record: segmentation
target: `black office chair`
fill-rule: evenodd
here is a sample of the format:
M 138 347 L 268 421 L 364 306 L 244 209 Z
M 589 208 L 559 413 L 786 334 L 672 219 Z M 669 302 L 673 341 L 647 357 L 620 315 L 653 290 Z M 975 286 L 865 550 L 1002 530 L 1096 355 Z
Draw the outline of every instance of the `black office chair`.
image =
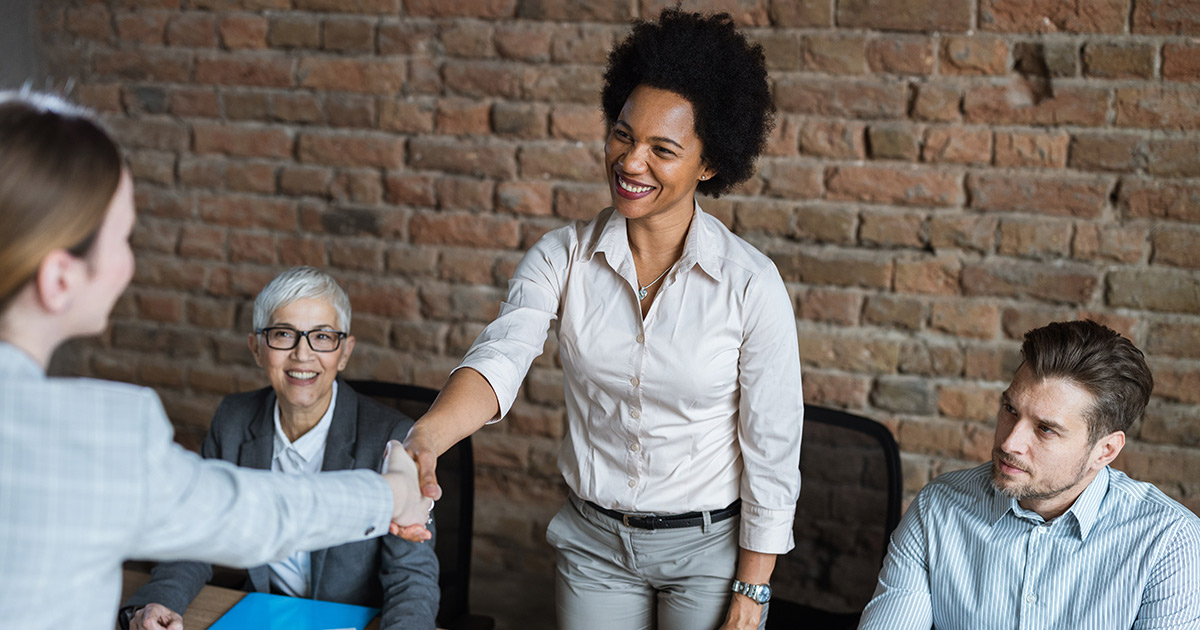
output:
M 435 550 L 440 566 L 439 584 L 441 592 L 441 601 L 437 621 L 438 627 L 450 630 L 492 630 L 496 624 L 491 617 L 470 614 L 469 601 L 470 565 L 473 528 L 474 474 L 473 454 L 470 437 L 466 437 L 438 458 L 437 475 L 444 494 L 433 510 L 438 523 Z M 358 393 L 370 397 L 415 419 L 419 419 L 434 401 L 439 391 L 424 387 L 369 380 L 347 380 L 348 384 Z
M 778 557 L 772 580 L 773 593 L 766 628 L 771 629 L 793 628 L 841 630 L 855 628 L 874 590 L 890 535 L 900 520 L 902 477 L 898 447 L 889 430 L 878 422 L 843 411 L 806 404 L 804 433 L 800 464 L 802 485 L 794 526 L 796 546 L 788 555 Z

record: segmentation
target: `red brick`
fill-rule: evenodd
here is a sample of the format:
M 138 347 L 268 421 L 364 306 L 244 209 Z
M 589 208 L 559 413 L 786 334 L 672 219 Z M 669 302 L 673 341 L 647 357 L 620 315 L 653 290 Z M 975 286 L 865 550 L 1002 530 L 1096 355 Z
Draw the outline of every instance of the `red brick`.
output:
M 816 165 L 774 160 L 769 162 L 760 162 L 759 174 L 767 183 L 764 193 L 772 197 L 780 197 L 790 199 L 815 199 L 821 197 L 823 168 Z
M 969 214 L 967 215 L 935 215 L 930 220 L 930 242 L 935 249 L 955 248 L 989 254 L 995 247 L 998 219 L 993 216 Z
M 829 199 L 908 205 L 939 206 L 960 205 L 964 200 L 958 174 L 936 171 L 865 166 L 839 166 L 830 168 L 826 183 Z
M 913 104 L 913 117 L 919 120 L 947 122 L 957 121 L 962 117 L 961 106 L 963 99 L 962 95 L 957 87 L 937 84 L 922 84 L 916 87 L 916 94 Z
M 806 39 L 791 32 L 780 29 L 757 34 L 753 39 L 754 43 L 762 46 L 767 69 L 772 72 L 792 72 L 802 70 L 806 64 L 805 53 Z
M 798 252 L 772 255 L 772 257 L 785 281 L 822 285 L 861 287 L 883 289 L 891 286 L 893 264 L 889 260 L 875 255 L 844 251 L 826 251 L 819 250 L 811 252 Z
M 983 339 L 995 338 L 999 329 L 1000 315 L 1000 308 L 993 304 L 957 300 L 952 302 L 938 302 L 931 305 L 930 327 L 956 336 Z
M 459 21 L 450 23 L 444 26 L 440 34 L 440 40 L 446 55 L 452 58 L 489 58 L 494 56 L 494 47 L 492 43 L 492 26 L 487 23 L 476 21 Z
M 1174 177 L 1200 177 L 1200 140 L 1191 139 L 1148 140 L 1146 152 L 1147 170 L 1151 175 Z
M 442 252 L 438 264 L 441 279 L 449 282 L 461 284 L 488 285 L 492 283 L 492 270 L 495 260 L 494 253 L 472 249 L 449 249 Z
M 963 110 L 967 121 L 975 123 L 1037 125 L 1069 125 L 1098 126 L 1106 124 L 1108 96 L 1106 90 L 1087 87 L 1060 87 L 1055 89 L 1054 96 L 1034 104 L 1026 88 L 1018 81 L 1005 86 L 978 87 L 967 92 L 963 101 Z
M 987 129 L 974 129 L 955 126 L 953 127 L 932 127 L 927 130 L 923 147 L 922 160 L 927 162 L 987 165 L 992 159 L 992 133 Z
M 375 49 L 375 24 L 373 20 L 357 18 L 327 18 L 323 24 L 323 49 L 340 52 L 373 53 Z
M 379 51 L 380 55 L 430 55 L 436 47 L 437 37 L 437 27 L 435 23 L 417 23 L 408 19 L 397 23 L 384 23 L 379 26 L 378 39 Z
M 1182 446 L 1193 447 L 1200 446 L 1200 423 L 1194 422 L 1194 411 L 1188 407 L 1174 405 L 1152 404 L 1146 411 L 1142 427 L 1137 439 L 1146 442 L 1164 444 L 1175 447 Z
M 826 327 L 814 328 L 807 326 L 802 321 L 798 334 L 800 354 L 806 366 L 810 365 L 819 369 L 831 368 L 873 374 L 894 372 L 898 362 L 900 346 L 898 341 L 888 338 L 873 338 L 846 333 L 833 334 Z
M 81 39 L 89 39 L 103 42 L 113 36 L 112 23 L 112 15 L 102 6 L 92 5 L 66 10 L 66 26 L 67 32 Z
M 222 44 L 226 49 L 261 49 L 267 47 L 268 24 L 267 18 L 259 15 L 236 14 L 222 16 L 218 23 L 218 30 Z
M 337 268 L 369 272 L 382 272 L 384 268 L 384 245 L 376 240 L 366 241 L 359 239 L 336 239 L 330 243 L 328 250 L 330 264 Z
M 600 210 L 611 205 L 611 198 L 607 186 L 593 185 L 560 185 L 555 187 L 553 206 L 555 216 L 567 219 L 588 221 L 595 217 Z
M 919 133 L 913 126 L 879 125 L 871 125 L 867 130 L 867 145 L 872 159 L 889 159 L 911 161 L 916 161 L 920 153 L 920 144 Z
M 1132 32 L 1137 34 L 1200 35 L 1200 14 L 1191 0 L 1138 0 L 1134 5 L 1132 17 Z
M 272 113 L 275 118 L 284 122 L 305 123 L 322 122 L 324 118 L 320 103 L 314 95 L 299 93 L 287 93 L 283 94 L 275 94 L 272 100 Z
M 1200 44 L 1190 43 L 1168 43 L 1163 46 L 1162 57 L 1162 78 L 1167 80 L 1186 81 L 1200 81 Z
M 203 225 L 185 225 L 181 231 L 178 249 L 178 253 L 181 257 L 211 260 L 224 260 L 226 256 L 227 229 Z
M 832 35 L 811 35 L 804 37 L 802 53 L 805 71 L 839 75 L 865 74 L 866 69 L 866 40 L 860 36 Z
M 272 17 L 269 23 L 268 42 L 271 47 L 288 49 L 289 48 L 317 48 L 321 43 L 321 26 L 319 21 L 310 15 L 298 14 L 285 14 Z
M 1026 332 L 1056 322 L 1076 319 L 1075 313 L 1069 308 L 1040 307 L 1024 304 L 1019 308 L 1005 308 L 1002 317 L 1002 327 L 1006 337 L 1020 342 Z
M 195 82 L 200 84 L 241 85 L 267 87 L 291 87 L 293 83 L 292 78 L 292 61 L 285 57 L 269 57 L 257 55 L 246 56 L 198 57 L 195 63 Z
M 963 269 L 962 284 L 965 294 L 970 296 L 1027 297 L 1053 302 L 1084 304 L 1090 303 L 1100 283 L 1101 270 L 1088 266 L 1068 263 L 1051 265 L 1029 262 L 1013 263 L 1001 262 L 967 264 Z
M 370 205 L 376 205 L 382 202 L 383 196 L 383 184 L 378 170 L 371 170 L 341 171 L 332 182 L 330 189 L 330 196 L 335 201 L 347 203 Z
M 380 278 L 368 282 L 358 281 L 350 281 L 343 284 L 353 306 L 355 313 L 371 314 L 408 320 L 416 319 L 419 313 L 417 290 L 411 286 L 401 283 L 400 279 Z
M 1200 186 L 1184 183 L 1167 182 L 1144 179 L 1124 179 L 1119 188 L 1119 197 L 1121 206 L 1126 216 L 1133 218 L 1151 218 L 1200 223 Z
M 413 244 L 514 248 L 518 243 L 517 222 L 511 218 L 470 214 L 454 213 L 452 214 L 418 214 L 412 217 L 409 227 Z
M 280 263 L 290 266 L 307 265 L 318 267 L 323 267 L 327 262 L 325 242 L 321 239 L 310 237 L 282 236 L 278 240 L 278 248 Z
M 799 294 L 796 299 L 796 310 L 799 318 L 811 321 L 833 323 L 848 326 L 857 325 L 859 318 L 859 314 L 862 309 L 862 295 L 856 292 L 825 289 L 812 289 Z
M 145 187 L 139 189 L 135 188 L 135 205 L 141 215 L 187 220 L 194 217 L 194 210 L 191 197 L 174 192 L 169 192 Z
M 1150 364 L 1154 375 L 1154 392 L 1155 396 L 1171 401 L 1194 405 L 1200 404 L 1200 371 L 1195 370 L 1191 363 L 1183 363 L 1151 360 Z
M 521 149 L 518 155 L 521 176 L 526 178 L 545 177 L 575 181 L 593 181 L 604 173 L 602 158 L 596 145 L 582 145 L 575 143 L 567 145 L 528 145 Z
M 118 37 L 124 42 L 135 43 L 153 46 L 162 46 L 165 41 L 165 29 L 169 14 L 163 12 L 146 11 L 138 12 L 119 13 L 115 17 Z
M 187 131 L 183 125 L 167 119 L 146 119 L 136 120 L 128 118 L 109 118 L 105 121 L 108 128 L 122 145 L 128 148 L 139 148 L 178 152 L 185 151 L 187 146 Z
M 995 137 L 995 146 L 994 165 L 1002 167 L 1040 167 L 1061 168 L 1066 165 L 1069 145 L 1071 138 L 1066 132 L 1015 132 L 996 132 Z
M 387 60 L 317 58 L 302 58 L 297 73 L 301 87 L 323 90 L 365 93 L 394 94 L 402 91 L 406 80 L 406 66 L 399 61 Z
M 1009 382 L 1022 361 L 1019 351 L 1019 343 L 1011 343 L 1001 346 L 967 346 L 963 376 L 968 379 Z
M 374 166 L 382 168 L 400 168 L 404 163 L 404 139 L 377 134 L 361 134 L 304 132 L 299 136 L 297 153 L 300 161 L 331 166 Z
M 967 179 L 972 208 L 994 211 L 1030 212 L 1039 214 L 1091 218 L 1099 218 L 1107 207 L 1111 182 L 1106 179 L 1077 178 L 1067 179 L 1036 178 L 1024 176 L 987 175 L 970 174 Z
M 227 186 L 230 190 L 244 192 L 274 193 L 276 189 L 276 165 L 259 163 L 243 163 L 233 164 L 227 171 Z
M 548 182 L 533 180 L 529 181 L 510 181 L 502 182 L 498 185 L 496 193 L 496 209 L 500 212 L 539 216 L 548 216 L 552 214 L 552 187 Z
M 865 125 L 840 121 L 808 120 L 801 129 L 799 136 L 800 149 L 802 153 L 821 157 L 861 159 L 866 158 Z
M 1148 241 L 1148 232 L 1146 228 L 1128 225 L 1114 224 L 1109 225 L 1081 224 L 1076 226 L 1072 247 L 1072 257 L 1082 260 L 1109 260 L 1128 263 L 1141 262 L 1145 260 Z
M 286 158 L 292 155 L 293 140 L 288 129 L 241 125 L 198 123 L 193 127 L 194 149 L 197 153 L 215 153 L 227 155 L 247 157 L 267 157 Z
M 428 318 L 455 321 L 471 321 L 490 322 L 496 315 L 504 293 L 493 287 L 436 286 L 423 289 L 420 294 L 422 315 Z M 561 401 L 561 376 L 557 378 L 558 387 L 550 386 L 543 390 L 550 395 L 539 399 L 529 394 L 531 400 L 552 401 L 553 397 Z
M 175 160 L 173 154 L 155 151 L 128 151 L 126 155 L 127 162 L 133 178 L 137 183 L 146 182 L 172 187 L 175 183 Z
M 379 111 L 379 124 L 381 129 L 405 133 L 427 133 L 432 132 L 434 124 L 434 114 L 435 104 L 433 103 L 409 99 L 403 100 L 395 100 L 385 99 L 380 102 Z
M 395 173 L 385 176 L 386 201 L 392 204 L 433 207 L 437 202 L 433 176 L 425 174 L 399 173 Z
M 835 243 L 850 245 L 856 243 L 857 223 L 857 214 L 842 207 L 803 206 L 796 209 L 795 230 L 793 238 L 808 241 Z
M 957 377 L 962 375 L 965 361 L 964 352 L 957 342 L 925 341 L 910 341 L 903 344 L 898 369 L 900 373 L 930 376 L 942 376 Z
M 615 32 L 613 28 L 603 25 L 596 26 L 586 25 L 578 26 L 572 25 L 565 28 L 554 29 L 550 49 L 551 60 L 561 64 L 591 64 L 602 65 L 606 63 L 608 54 L 613 45 Z
M 210 223 L 233 227 L 284 230 L 294 230 L 297 226 L 296 208 L 293 202 L 282 200 L 245 196 L 205 196 L 197 199 L 200 218 Z
M 447 135 L 487 135 L 490 131 L 490 105 L 473 100 L 463 99 L 446 99 L 438 102 L 435 114 L 435 128 L 437 133 Z
M 99 84 L 92 85 L 80 85 L 76 87 L 75 101 L 82 106 L 101 112 L 109 112 L 118 113 L 122 111 L 121 95 L 122 91 L 120 84 L 103 85 Z
M 518 0 L 403 0 L 408 15 L 414 16 L 444 18 L 462 17 L 490 19 L 514 18 Z M 571 17 L 566 19 L 577 19 L 577 17 Z
M 1086 2 L 1041 2 L 1037 0 L 982 0 L 979 7 L 979 26 L 984 30 L 1017 33 L 1104 33 L 1119 34 L 1124 32 L 1125 21 L 1128 10 L 1128 0 L 1090 0 Z
M 867 47 L 867 59 L 870 70 L 875 73 L 882 73 L 916 75 L 932 75 L 934 57 L 932 41 L 927 37 L 882 37 L 869 40 Z
M 783 156 L 790 157 L 798 154 L 800 126 L 796 117 L 784 116 L 778 118 L 768 138 L 763 154 L 767 156 Z
M 214 11 L 240 11 L 258 12 L 267 10 L 290 9 L 291 0 L 192 0 L 188 3 L 195 9 Z M 146 2 L 153 2 L 157 0 L 123 0 L 121 1 Z
M 926 306 L 923 300 L 886 295 L 868 297 L 862 311 L 863 323 L 868 324 L 897 328 L 902 330 L 913 331 L 919 330 L 926 320 Z
M 237 263 L 272 264 L 277 261 L 277 245 L 275 236 L 268 233 L 254 232 L 231 231 L 229 239 L 230 262 Z
M 369 96 L 341 95 L 326 97 L 325 106 L 329 126 L 339 127 L 372 128 L 376 126 L 375 100 Z
M 775 101 L 780 111 L 815 115 L 869 119 L 903 119 L 907 107 L 908 89 L 901 83 L 876 83 L 861 81 L 824 80 L 808 78 L 800 79 L 783 78 L 776 81 L 775 89 Z
M 318 167 L 302 166 L 293 166 L 289 165 L 281 169 L 279 175 L 279 191 L 284 194 L 294 196 L 302 196 L 306 195 L 324 197 L 328 195 L 332 174 L 331 169 Z
M 959 287 L 962 265 L 958 258 L 950 256 L 939 256 L 935 258 L 927 258 L 911 260 L 898 260 L 895 264 L 895 292 L 900 293 L 913 293 L 935 295 L 957 295 L 960 291 Z
M 1145 167 L 1145 147 L 1141 144 L 1142 138 L 1131 134 L 1094 134 L 1080 133 L 1072 139 L 1068 164 L 1073 168 L 1081 170 L 1092 170 L 1122 172 L 1132 172 Z
M 189 72 L 187 55 L 176 51 L 164 51 L 151 55 L 145 55 L 141 51 L 127 50 L 99 50 L 94 53 L 93 66 L 96 78 L 111 78 L 129 81 L 155 81 L 177 83 L 186 83 L 189 79 Z
M 870 389 L 870 378 L 865 376 L 815 371 L 806 371 L 803 380 L 803 398 L 808 403 L 841 408 L 860 409 L 865 407 Z
M 221 95 L 221 101 L 228 119 L 237 120 L 249 120 L 266 121 L 270 119 L 271 100 L 268 94 L 261 92 L 227 92 Z
M 447 86 L 453 94 L 473 98 L 484 98 L 491 97 L 518 100 L 523 95 L 524 73 L 521 67 L 514 64 L 489 61 L 461 61 L 451 60 L 444 64 L 443 76 Z M 540 78 L 553 81 L 552 71 L 548 69 Z
M 897 213 L 893 212 L 879 213 L 864 211 L 862 215 L 859 237 L 861 243 L 872 246 L 922 248 L 926 241 L 925 215 L 915 213 Z
M 497 179 L 511 179 L 516 176 L 517 166 L 514 146 L 508 144 L 484 141 L 478 139 L 450 140 L 435 138 L 414 138 L 410 141 L 409 152 L 409 166 L 415 169 L 441 171 L 458 174 L 491 177 Z
M 401 0 L 292 0 L 297 11 L 311 11 L 389 15 L 396 15 L 399 11 Z
M 1152 356 L 1166 356 L 1196 359 L 1200 357 L 1200 324 L 1195 321 L 1175 321 L 1158 318 L 1150 322 L 1143 351 Z
M 811 27 L 832 26 L 832 12 L 831 5 L 823 2 L 795 2 L 791 0 L 770 0 L 768 12 L 771 23 L 778 27 Z
M 135 251 L 147 251 L 170 254 L 175 252 L 179 238 L 179 226 L 173 223 L 167 223 L 147 218 L 143 218 L 138 221 L 132 234 L 131 244 Z
M 1195 269 L 1200 267 L 1200 229 L 1182 229 L 1177 227 L 1154 232 L 1151 238 L 1153 252 L 1150 263 Z
M 970 385 L 943 385 L 938 390 L 938 411 L 942 416 L 979 422 L 987 422 L 995 417 L 998 409 L 1001 391 L 999 389 Z
M 941 44 L 941 73 L 949 75 L 1001 75 L 1007 73 L 1008 59 L 1008 44 L 1002 39 L 975 35 L 968 37 L 948 37 Z
M 1146 88 L 1120 88 L 1116 90 L 1116 124 L 1120 126 L 1133 127 L 1161 130 L 1188 130 L 1200 128 L 1200 92 L 1190 89 L 1158 86 Z
M 735 222 L 736 232 L 741 235 L 753 233 L 763 233 L 773 235 L 787 235 L 791 233 L 794 221 L 795 211 L 791 203 L 774 202 L 763 199 L 755 199 L 739 203 L 735 206 Z
M 235 321 L 236 305 L 228 300 L 219 300 L 193 296 L 187 299 L 185 308 L 187 323 L 204 328 L 222 329 L 233 328 Z M 195 374 L 196 368 L 192 368 Z
M 556 138 L 583 141 L 595 141 L 604 140 L 606 136 L 606 130 L 602 114 L 593 106 L 589 106 L 566 104 L 555 104 L 549 114 L 550 136 Z
M 218 157 L 196 157 L 184 156 L 179 159 L 179 183 L 192 188 L 219 188 L 225 184 L 225 159 Z
M 1088 43 L 1083 50 L 1083 60 L 1084 74 L 1089 77 L 1113 79 L 1153 79 L 1156 53 L 1156 47 L 1148 44 L 1122 44 Z
M 440 210 L 465 210 L 475 212 L 490 212 L 494 209 L 495 183 L 488 180 L 466 177 L 439 177 L 435 184 L 439 201 L 438 206 Z
M 167 43 L 171 46 L 193 48 L 215 48 L 217 45 L 216 18 L 210 14 L 204 13 L 180 13 L 169 19 L 165 31 Z
M 553 29 L 546 27 L 548 25 L 518 22 L 513 23 L 502 22 L 495 25 L 494 38 L 495 48 L 500 57 L 532 63 L 544 63 L 550 60 L 550 49 Z
M 871 404 L 877 408 L 895 413 L 921 415 L 932 415 L 936 408 L 936 395 L 932 386 L 927 379 L 905 376 L 884 375 L 877 378 L 870 396 Z
M 1064 221 L 1032 220 L 1006 220 L 1000 222 L 1000 238 L 997 252 L 1004 255 L 1027 258 L 1047 259 L 1064 258 L 1069 255 L 1072 235 L 1072 225 Z
M 948 32 L 965 32 L 971 28 L 971 2 L 962 0 L 844 0 L 837 4 L 837 26 L 844 28 L 863 28 L 879 30 L 891 30 L 929 32 L 935 31 Z

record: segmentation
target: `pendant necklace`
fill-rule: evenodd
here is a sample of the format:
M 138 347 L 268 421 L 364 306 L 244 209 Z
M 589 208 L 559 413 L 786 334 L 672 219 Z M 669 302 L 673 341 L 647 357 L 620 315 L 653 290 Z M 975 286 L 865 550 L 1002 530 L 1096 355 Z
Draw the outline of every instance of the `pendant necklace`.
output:
M 660 280 L 661 280 L 673 265 L 666 268 L 656 279 L 646 285 L 640 287 L 638 293 L 639 301 L 644 300 L 648 294 L 648 289 L 655 285 Z

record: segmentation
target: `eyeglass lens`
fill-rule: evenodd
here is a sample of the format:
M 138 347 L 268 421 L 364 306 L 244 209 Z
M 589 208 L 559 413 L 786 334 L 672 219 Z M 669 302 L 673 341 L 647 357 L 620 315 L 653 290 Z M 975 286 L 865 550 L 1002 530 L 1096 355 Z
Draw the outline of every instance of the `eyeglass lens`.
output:
M 299 331 L 288 328 L 270 328 L 265 330 L 266 342 L 269 347 L 280 350 L 289 350 L 295 348 L 301 337 L 305 337 L 312 350 L 319 352 L 328 352 L 336 350 L 340 346 L 341 336 L 337 331 L 321 330 Z

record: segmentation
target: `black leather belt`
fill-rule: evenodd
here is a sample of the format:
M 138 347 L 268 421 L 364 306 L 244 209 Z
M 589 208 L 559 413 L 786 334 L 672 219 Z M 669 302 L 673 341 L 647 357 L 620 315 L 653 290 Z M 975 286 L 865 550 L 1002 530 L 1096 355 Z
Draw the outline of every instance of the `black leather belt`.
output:
M 649 530 L 682 528 L 698 526 L 704 523 L 703 512 L 691 512 L 675 515 L 658 516 L 654 515 L 632 515 L 604 508 L 590 501 L 583 501 L 588 505 L 600 513 L 619 521 L 627 526 Z M 732 517 L 740 513 L 741 499 L 737 499 L 728 506 L 720 510 L 710 511 L 710 523 L 716 523 Z

